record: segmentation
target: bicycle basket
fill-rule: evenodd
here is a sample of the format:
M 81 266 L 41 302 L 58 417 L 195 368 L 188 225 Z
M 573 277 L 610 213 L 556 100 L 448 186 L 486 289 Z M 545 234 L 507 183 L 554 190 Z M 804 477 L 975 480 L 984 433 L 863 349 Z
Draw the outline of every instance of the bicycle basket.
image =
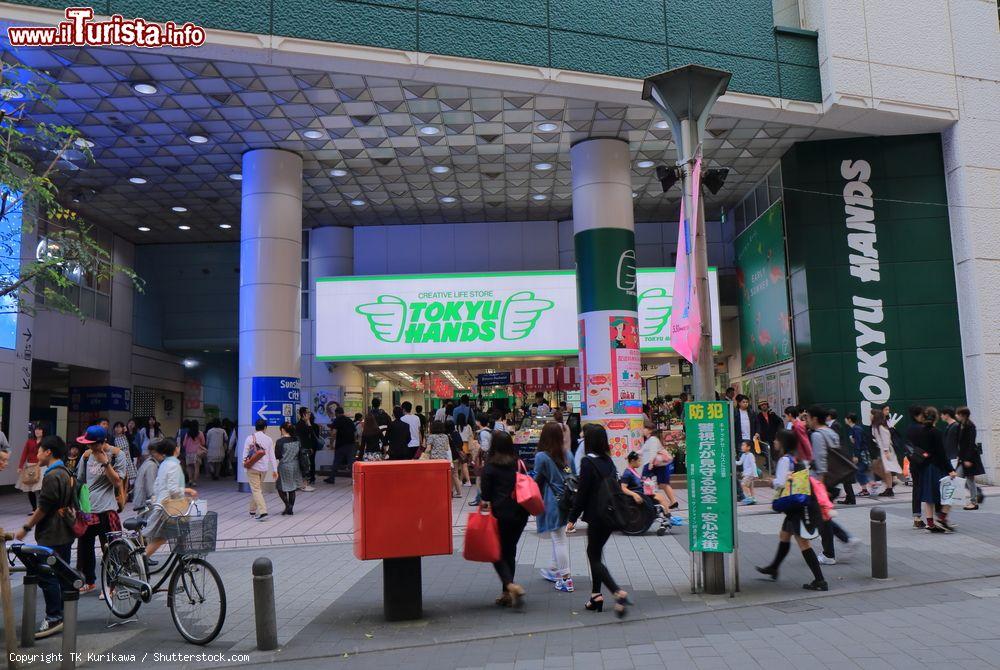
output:
M 164 528 L 172 552 L 179 554 L 202 554 L 214 552 L 216 547 L 218 521 L 216 512 L 209 512 L 203 516 L 187 516 L 169 520 Z

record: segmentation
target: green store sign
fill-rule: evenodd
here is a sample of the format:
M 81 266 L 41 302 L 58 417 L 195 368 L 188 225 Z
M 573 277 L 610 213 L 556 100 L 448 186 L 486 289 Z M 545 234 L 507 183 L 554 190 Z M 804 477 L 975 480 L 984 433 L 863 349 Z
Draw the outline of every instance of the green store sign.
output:
M 684 414 L 685 424 L 689 517 L 689 546 L 691 552 L 710 552 L 733 553 L 736 535 L 731 411 L 730 402 L 686 402 Z

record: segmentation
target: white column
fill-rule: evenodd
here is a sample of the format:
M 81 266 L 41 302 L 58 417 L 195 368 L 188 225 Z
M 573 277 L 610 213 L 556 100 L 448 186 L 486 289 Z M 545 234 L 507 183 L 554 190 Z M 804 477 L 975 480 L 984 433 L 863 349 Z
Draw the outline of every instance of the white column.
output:
M 621 464 L 629 451 L 641 449 L 642 435 L 641 389 L 636 280 L 634 226 L 629 145 L 618 139 L 594 139 L 581 142 L 571 147 L 574 241 L 577 282 L 580 344 L 582 411 L 584 422 L 602 422 L 608 430 L 613 456 Z
M 295 153 L 276 149 L 261 149 L 247 152 L 243 157 L 242 179 L 239 332 L 239 416 L 240 456 L 243 439 L 253 431 L 253 421 L 251 389 L 253 377 L 300 377 L 300 319 L 302 208 L 302 158 Z M 240 485 L 245 487 L 245 471 L 238 467 Z M 277 428 L 268 431 L 277 437 Z

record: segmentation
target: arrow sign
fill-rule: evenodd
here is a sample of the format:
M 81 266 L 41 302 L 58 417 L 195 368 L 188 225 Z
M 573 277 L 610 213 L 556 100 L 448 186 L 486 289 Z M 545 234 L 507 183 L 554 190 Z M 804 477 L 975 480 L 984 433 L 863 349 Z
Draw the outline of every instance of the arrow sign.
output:
M 251 383 L 251 421 L 265 420 L 269 426 L 279 426 L 292 419 L 300 401 L 300 380 L 296 377 L 253 377 Z
M 263 404 L 257 412 L 258 417 L 262 419 L 267 420 L 268 416 L 275 415 L 282 416 L 282 410 L 275 410 L 267 411 L 267 405 Z

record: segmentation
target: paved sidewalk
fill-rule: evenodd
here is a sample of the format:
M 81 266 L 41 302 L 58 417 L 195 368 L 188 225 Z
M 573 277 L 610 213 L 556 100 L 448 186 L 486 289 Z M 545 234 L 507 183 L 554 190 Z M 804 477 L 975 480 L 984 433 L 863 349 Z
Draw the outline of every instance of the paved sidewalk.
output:
M 686 526 L 668 536 L 614 537 L 607 547 L 608 566 L 637 602 L 625 625 L 608 612 L 595 614 L 582 610 L 590 587 L 582 532 L 570 537 L 570 551 L 578 588 L 577 594 L 559 594 L 538 576 L 537 569 L 548 564 L 550 545 L 527 530 L 518 552 L 518 577 L 529 591 L 523 611 L 502 610 L 491 604 L 500 587 L 490 566 L 462 561 L 458 536 L 454 555 L 423 560 L 425 620 L 391 624 L 381 620 L 381 564 L 354 560 L 349 542 L 228 550 L 209 556 L 225 579 L 230 611 L 221 637 L 204 650 L 182 642 L 172 625 L 162 596 L 140 610 L 140 621 L 110 628 L 106 608 L 92 595 L 81 600 L 81 650 L 120 653 L 248 653 L 248 660 L 223 659 L 222 666 L 294 662 L 297 667 L 328 667 L 333 660 L 354 667 L 408 667 L 510 667 L 525 660 L 529 667 L 659 667 L 680 647 L 705 648 L 677 658 L 681 667 L 728 667 L 743 659 L 741 667 L 774 666 L 788 641 L 770 634 L 780 625 L 795 625 L 811 612 L 840 617 L 881 612 L 887 617 L 901 617 L 898 627 L 907 631 L 919 625 L 907 608 L 936 603 L 934 588 L 968 601 L 972 594 L 954 594 L 955 585 L 933 585 L 954 578 L 984 594 L 1000 593 L 1000 583 L 983 580 L 1000 574 L 1000 507 L 955 514 L 960 532 L 938 537 L 910 529 L 909 506 L 902 501 L 888 505 L 891 581 L 871 581 L 866 546 L 848 562 L 825 568 L 832 590 L 824 597 L 800 589 L 810 574 L 794 549 L 777 583 L 756 579 L 752 565 L 767 563 L 773 554 L 780 517 L 762 510 L 740 513 L 742 592 L 735 598 L 689 594 Z M 274 561 L 280 648 L 274 652 L 255 652 L 250 565 L 261 554 Z M 838 519 L 848 530 L 867 541 L 868 509 L 843 508 Z M 754 633 L 748 644 L 767 644 L 758 660 L 733 653 L 744 645 L 736 633 Z M 142 665 L 195 669 L 219 664 L 201 661 L 153 663 L 151 659 Z M 811 637 L 797 648 L 819 653 L 825 648 Z M 821 658 L 818 667 L 856 667 L 834 653 L 843 665 Z M 41 642 L 38 650 L 57 651 L 58 638 Z M 858 641 L 851 637 L 833 646 L 846 652 Z M 712 664 L 698 655 L 712 656 L 709 648 L 722 655 Z M 880 660 L 882 666 L 899 667 L 900 662 Z M 108 667 L 108 663 L 94 662 L 79 667 Z M 906 656 L 908 668 L 918 667 Z

